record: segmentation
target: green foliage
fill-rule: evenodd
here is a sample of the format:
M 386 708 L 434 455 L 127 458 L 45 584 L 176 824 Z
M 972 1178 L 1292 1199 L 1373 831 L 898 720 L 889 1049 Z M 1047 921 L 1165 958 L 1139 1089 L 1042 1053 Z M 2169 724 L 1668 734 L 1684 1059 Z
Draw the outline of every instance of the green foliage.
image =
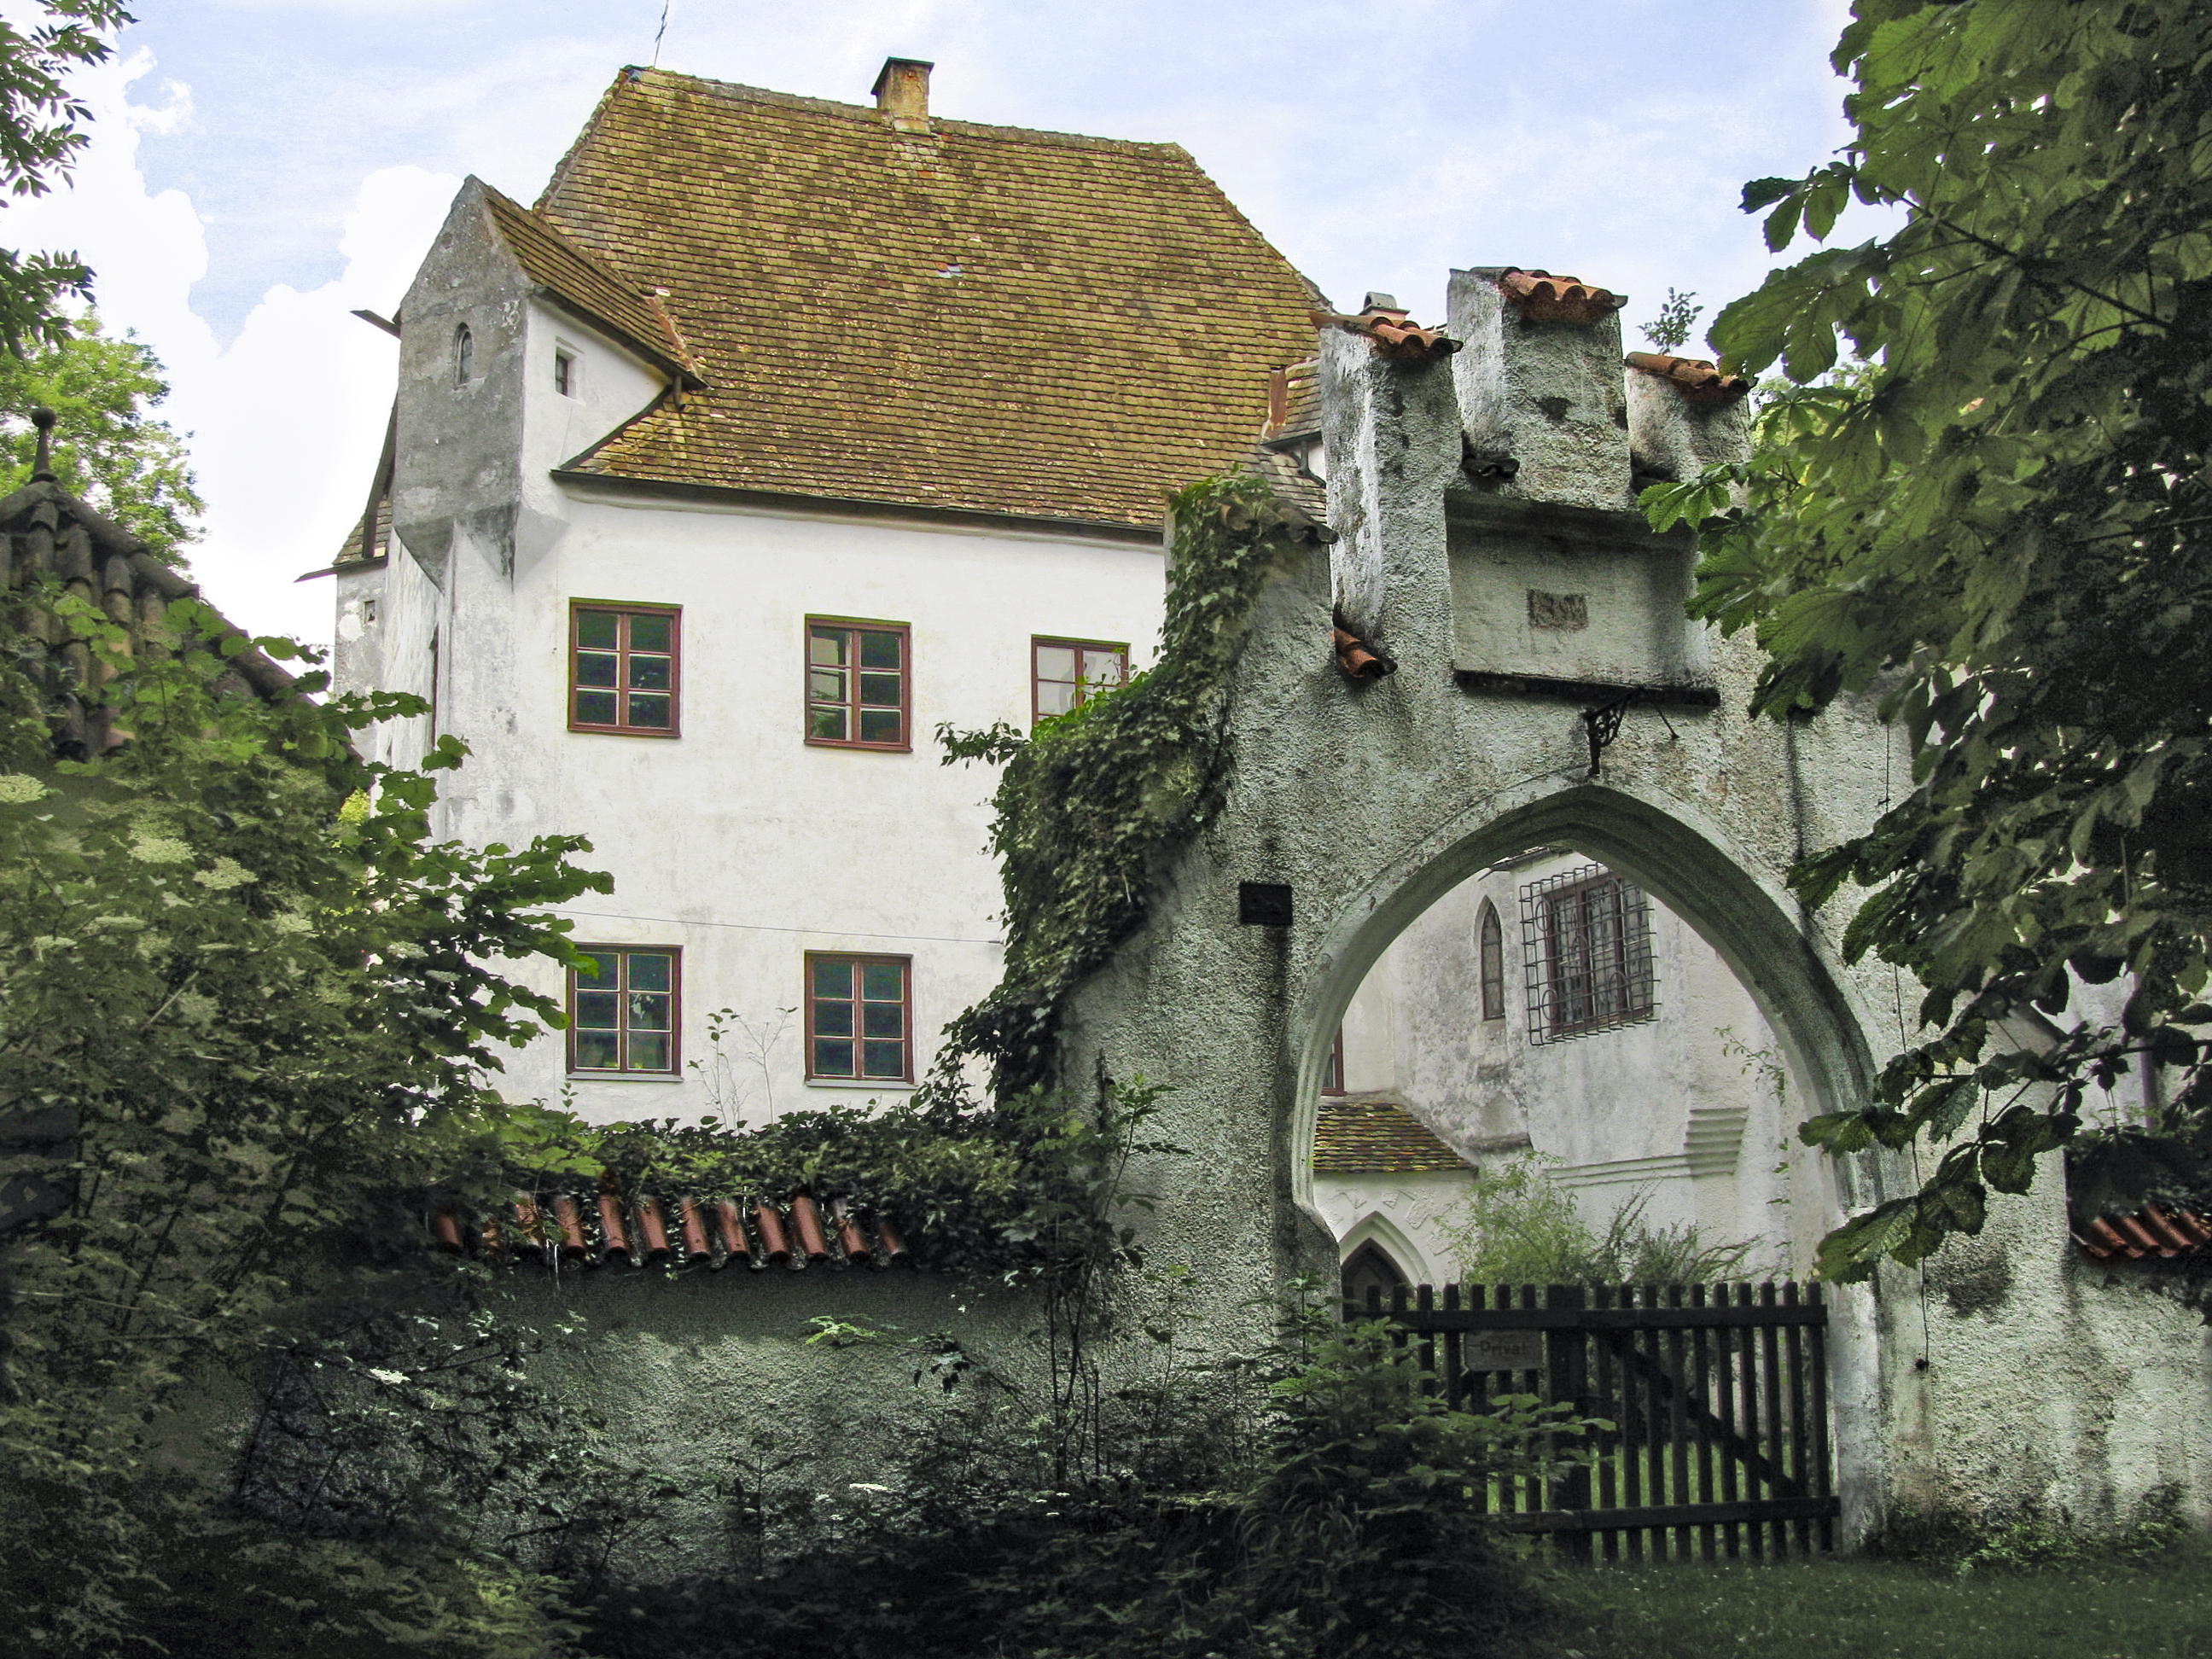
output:
M 68 89 L 67 76 L 73 69 L 106 60 L 112 48 L 103 36 L 135 20 L 117 0 L 38 0 L 0 28 L 0 185 L 16 198 L 45 194 L 64 179 L 88 139 L 78 125 L 90 116 L 88 106 Z M 54 346 L 65 338 L 69 325 L 58 309 L 65 296 L 88 295 L 92 273 L 72 254 L 32 254 L 0 248 L 0 337 L 10 354 L 20 354 L 30 342 Z
M 58 415 L 54 466 L 58 483 L 144 543 L 155 556 L 174 563 L 180 550 L 201 535 L 192 520 L 203 511 L 181 441 L 169 427 L 144 412 L 168 395 L 161 366 L 150 349 L 129 333 L 119 338 L 103 333 L 96 314 L 72 320 L 66 333 L 41 341 L 22 356 L 0 356 L 0 497 L 30 481 L 37 438 L 27 417 L 34 407 L 50 408 Z
M 1695 303 L 1695 292 L 1681 293 L 1670 287 L 1656 317 L 1639 326 L 1653 350 L 1662 353 L 1676 352 L 1692 339 L 1698 318 L 1702 314 L 1705 307 Z
M 1009 1419 L 1019 1405 L 1001 1394 L 939 1412 L 915 1426 L 905 1462 L 831 1504 L 840 1519 L 758 1573 L 607 1595 L 597 1606 L 588 1641 L 608 1659 L 678 1651 L 696 1659 L 744 1659 L 805 1650 L 885 1659 L 1316 1659 L 1333 1655 L 1480 1658 L 1541 1612 L 1469 1499 L 1494 1480 L 1558 1468 L 1594 1425 L 1522 1396 L 1499 1399 L 1488 1412 L 1455 1411 L 1423 1390 L 1413 1364 L 1380 1322 L 1340 1328 L 1315 1297 L 1255 1371 L 1193 1379 L 1198 1397 L 1218 1402 L 1239 1375 L 1257 1374 L 1249 1441 L 1217 1413 L 1194 1410 L 1148 1480 L 1126 1458 L 1107 1479 L 1057 1480 L 1066 1462 Z M 1139 1396 L 1121 1423 L 1141 1440 L 1153 1402 Z
M 498 964 L 528 956 L 575 960 L 554 906 L 609 882 L 567 863 L 586 843 L 566 836 L 477 850 L 428 839 L 435 771 L 459 763 L 461 746 L 448 737 L 419 774 L 363 763 L 349 739 L 374 719 L 424 711 L 416 698 L 263 701 L 228 690 L 228 660 L 246 644 L 196 600 L 169 607 L 170 649 L 130 654 L 123 631 L 94 609 L 51 587 L 0 603 L 0 1115 L 59 1112 L 76 1126 L 58 1163 L 44 1148 L 0 1155 L 0 1179 L 33 1174 L 62 1185 L 66 1207 L 10 1235 L 12 1349 L 0 1401 L 0 1590 L 19 1649 L 76 1653 L 120 1643 L 161 1567 L 141 1486 L 149 1422 L 191 1377 L 250 1366 L 278 1312 L 388 1225 L 385 1205 L 497 1116 L 483 1087 L 499 1052 L 562 1018 L 557 1004 L 502 978 Z M 131 741 L 104 759 L 48 764 L 50 732 L 16 644 L 58 626 L 86 643 Z M 297 655 L 288 641 L 263 641 L 271 655 Z
M 1003 981 L 988 997 L 951 1023 L 939 1061 L 941 1076 L 968 1055 L 988 1057 L 1001 1097 L 1050 1084 L 1060 1012 L 1069 992 L 1140 925 L 1152 883 L 1170 851 L 1201 827 L 1220 799 L 1231 759 L 1219 714 L 1226 675 L 1243 641 L 1252 605 L 1267 577 L 1295 556 L 1311 525 L 1255 475 L 1237 473 L 1200 482 L 1171 496 L 1170 568 L 1160 653 L 1152 668 L 1067 714 L 1042 720 L 1026 741 L 1007 726 L 966 735 L 939 728 L 945 761 L 1004 761 L 989 848 L 1001 860 L 1009 945 Z
M 1532 1153 L 1478 1170 L 1466 1199 L 1439 1226 L 1466 1282 L 1489 1285 L 1628 1285 L 1713 1283 L 1740 1277 L 1755 1242 L 1708 1244 L 1694 1224 L 1653 1229 L 1644 1223 L 1649 1194 L 1638 1194 L 1614 1213 L 1601 1233 L 1580 1218 L 1571 1194 L 1551 1177 L 1547 1166 L 1558 1161 Z
M 2102 1529 L 2088 1528 L 2064 1514 L 2030 1513 L 2001 1516 L 1977 1511 L 1905 1512 L 1893 1516 L 1868 1546 L 1869 1553 L 1879 1559 L 1908 1561 L 1960 1577 L 1978 1572 L 2023 1573 L 2087 1564 L 2139 1565 L 2154 1562 L 2197 1540 L 2196 1530 L 2181 1512 L 2181 1492 L 2166 1486 L 2147 1494 L 2124 1525 Z
M 1796 386 L 1763 409 L 1753 460 L 1645 494 L 1652 525 L 1694 524 L 1702 556 L 1692 614 L 1755 635 L 1768 656 L 1753 705 L 1775 718 L 1801 718 L 1844 691 L 1876 691 L 1911 745 L 1911 772 L 1872 830 L 1807 860 L 1792 883 L 1815 906 L 1853 884 L 1871 890 L 1844 935 L 1847 957 L 1874 952 L 1921 981 L 1923 1036 L 1887 1064 L 1870 1103 L 1806 1123 L 1804 1138 L 1836 1153 L 1930 1141 L 1942 1146 L 1922 1190 L 1850 1221 L 1822 1246 L 1824 1274 L 1862 1278 L 1885 1255 L 1908 1264 L 1984 1221 L 1989 1190 L 2025 1192 L 2043 1156 L 2075 1138 L 2092 1097 L 2142 1066 L 2161 1068 L 2165 1153 L 2084 1159 L 2082 1201 L 2094 1211 L 2138 1200 L 2161 1161 L 2200 1164 L 2212 1087 L 2203 1038 L 2212 914 L 2212 12 L 2198 0 L 2086 5 L 1861 0 L 1834 58 L 1855 79 L 1852 145 L 1806 178 L 1747 185 L 1745 209 L 1766 211 L 1769 246 L 1826 235 L 1850 199 L 1904 209 L 1905 226 L 1889 238 L 1812 252 L 1723 311 L 1712 335 L 1734 368 L 1753 374 L 1778 362 Z M 2129 976 L 2118 1020 L 2081 1019 L 2042 1054 L 1998 1040 L 2002 1021 L 2066 1013 L 2080 993 Z

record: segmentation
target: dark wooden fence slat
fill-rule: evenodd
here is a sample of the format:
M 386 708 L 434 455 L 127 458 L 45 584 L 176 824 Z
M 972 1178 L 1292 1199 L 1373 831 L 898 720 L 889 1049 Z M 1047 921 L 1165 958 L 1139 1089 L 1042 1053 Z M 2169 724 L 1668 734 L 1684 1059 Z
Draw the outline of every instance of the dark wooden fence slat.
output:
M 1832 1497 L 1737 1502 L 1730 1505 L 1657 1505 L 1637 1509 L 1529 1511 L 1500 1522 L 1507 1530 L 1534 1532 L 1587 1532 L 1627 1527 L 1666 1529 L 1711 1519 L 1783 1524 L 1802 1518 L 1838 1516 L 1841 1499 Z
M 1826 1494 L 1833 1489 L 1828 1420 L 1825 1326 L 1809 1326 L 1812 1437 L 1815 1459 L 1813 1478 L 1815 1491 Z M 1835 1520 L 1825 1513 L 1818 1520 L 1820 1548 L 1830 1552 L 1835 1547 Z M 1809 1299 L 1816 1305 L 1823 1302 L 1822 1288 L 1816 1283 L 1809 1286 Z
M 1670 1491 L 1674 1505 L 1687 1506 L 1697 1502 L 1697 1495 L 1692 1488 L 1689 1455 L 1689 1418 L 1685 1407 L 1691 1382 L 1684 1368 L 1685 1333 L 1680 1327 L 1665 1330 L 1662 1340 L 1674 1386 L 1668 1389 L 1668 1434 L 1670 1454 Z M 1674 1537 L 1674 1558 L 1680 1560 L 1692 1558 L 1692 1530 L 1688 1525 L 1678 1526 Z M 1664 1289 L 1669 1308 L 1680 1308 L 1684 1302 L 1684 1287 L 1677 1284 Z
M 1709 1405 L 1712 1358 L 1710 1345 L 1713 1333 L 1703 1326 L 1690 1332 L 1693 1413 L 1692 1421 L 1696 1439 L 1694 1462 L 1698 1503 L 1708 1505 L 1717 1502 L 1713 1466 L 1712 1415 Z M 1699 1526 L 1698 1539 L 1699 1557 L 1709 1563 L 1716 1558 L 1716 1536 L 1713 1524 L 1710 1522 Z M 1707 1304 L 1707 1287 L 1700 1283 L 1689 1288 L 1692 1308 L 1702 1310 Z
M 1762 1418 L 1769 1464 L 1779 1482 L 1786 1459 L 1778 1328 L 1762 1327 L 1759 1332 L 1761 1362 Z M 1770 1522 L 1770 1540 L 1774 1555 L 1778 1559 L 1788 1555 L 1788 1528 L 1783 1522 Z M 1774 1305 L 1777 1289 L 1771 1281 L 1763 1281 L 1759 1289 L 1761 1305 Z M 1784 1495 L 1778 1486 L 1773 1496 Z
M 1732 1504 L 1739 1499 L 1738 1459 L 1733 1449 L 1737 1443 L 1735 1358 L 1738 1332 L 1732 1328 L 1717 1328 L 1714 1333 L 1717 1360 L 1715 1389 L 1722 1429 L 1719 1454 L 1721 1504 Z M 1726 1556 L 1732 1560 L 1741 1559 L 1742 1527 L 1740 1522 L 1729 1521 L 1722 1527 Z M 1723 1304 L 1732 1302 L 1732 1288 L 1724 1282 L 1715 1288 L 1717 1297 Z
M 1466 1404 L 1462 1358 L 1463 1339 L 1462 1333 L 1447 1328 L 1443 1333 L 1440 1364 L 1446 1401 L 1452 1409 L 1462 1409 Z M 1458 1312 L 1461 1306 L 1462 1287 L 1458 1282 L 1451 1282 L 1443 1286 L 1443 1312 Z
M 1809 1384 L 1806 1374 L 1802 1328 L 1790 1327 L 1783 1332 L 1789 1378 L 1791 1464 L 1794 1476 L 1801 1490 L 1806 1489 L 1812 1469 L 1808 1428 L 1807 1396 Z M 1796 1547 L 1801 1555 L 1812 1553 L 1811 1518 L 1804 1517 L 1794 1522 Z M 1793 1280 L 1782 1286 L 1784 1304 L 1796 1305 L 1800 1290 Z

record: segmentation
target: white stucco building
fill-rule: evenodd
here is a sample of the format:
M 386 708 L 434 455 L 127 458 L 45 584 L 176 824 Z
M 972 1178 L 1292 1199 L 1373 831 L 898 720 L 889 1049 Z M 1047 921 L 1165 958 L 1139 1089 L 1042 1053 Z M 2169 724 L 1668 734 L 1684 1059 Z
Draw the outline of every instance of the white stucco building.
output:
M 891 59 L 870 106 L 829 103 L 652 70 L 624 70 L 534 208 L 470 179 L 396 315 L 401 362 L 390 437 L 361 538 L 337 562 L 337 684 L 418 692 L 434 711 L 377 739 L 407 762 L 449 733 L 471 750 L 445 790 L 441 830 L 477 844 L 581 832 L 616 885 L 569 911 L 602 975 L 563 988 L 576 1028 L 510 1060 L 502 1086 L 516 1097 L 561 1098 L 591 1119 L 741 1117 L 908 1089 L 930 1062 L 939 1029 L 998 978 L 1000 896 L 986 842 L 992 772 L 941 766 L 935 727 L 1027 726 L 1144 665 L 1160 624 L 1164 493 L 1241 459 L 1267 421 L 1271 372 L 1311 352 L 1311 290 L 1177 148 L 974 125 L 930 113 L 927 64 Z

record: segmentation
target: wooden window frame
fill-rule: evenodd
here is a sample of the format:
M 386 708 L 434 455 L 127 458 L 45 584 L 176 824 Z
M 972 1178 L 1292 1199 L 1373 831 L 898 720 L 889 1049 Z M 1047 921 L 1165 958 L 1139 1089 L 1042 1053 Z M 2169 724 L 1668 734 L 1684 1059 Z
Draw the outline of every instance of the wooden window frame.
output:
M 1325 1097 L 1342 1097 L 1347 1093 L 1345 1079 L 1343 1027 L 1340 1023 L 1334 1036 L 1330 1054 L 1319 1092 Z
M 637 738 L 671 739 L 681 737 L 683 662 L 682 605 L 585 599 L 569 600 L 567 641 L 566 708 L 568 729 L 573 732 Z M 582 722 L 576 718 L 576 699 L 579 690 L 609 689 L 580 686 L 578 680 L 579 623 L 581 614 L 587 611 L 611 611 L 622 616 L 660 615 L 670 618 L 670 721 L 665 728 L 628 724 L 620 717 L 627 714 L 625 679 L 629 652 L 628 623 L 619 629 L 617 678 L 617 721 L 612 724 Z
M 681 1080 L 682 1074 L 681 1036 L 683 1026 L 683 951 L 680 946 L 655 944 L 578 945 L 579 952 L 597 960 L 611 956 L 624 959 L 618 998 L 628 994 L 627 957 L 635 955 L 665 955 L 670 958 L 670 1064 L 666 1069 L 633 1068 L 629 1065 L 628 1016 L 624 1007 L 616 1029 L 622 1065 L 613 1068 L 578 1068 L 576 1052 L 576 1018 L 577 975 L 574 969 L 567 969 L 567 1075 L 574 1079 L 625 1080 Z
M 1127 643 L 1058 636 L 1032 635 L 1030 642 L 1031 716 L 1033 726 L 1045 718 L 1058 718 L 1058 714 L 1048 715 L 1042 710 L 1040 691 L 1042 680 L 1038 672 L 1037 654 L 1041 648 L 1056 647 L 1118 653 L 1121 662 L 1121 678 L 1116 684 L 1126 684 L 1130 676 L 1130 646 Z M 1083 707 L 1090 699 L 1085 694 L 1085 683 L 1079 679 L 1076 682 L 1077 696 L 1073 709 L 1060 713 L 1070 713 Z
M 913 750 L 914 655 L 911 623 L 885 620 L 809 614 L 805 619 L 802 635 L 802 732 L 807 746 L 884 753 L 910 753 Z M 868 742 L 859 738 L 860 705 L 858 700 L 860 670 L 856 639 L 851 644 L 851 659 L 842 671 L 848 676 L 848 694 L 841 705 L 848 714 L 848 737 L 839 738 L 817 737 L 812 731 L 812 714 L 817 702 L 812 694 L 813 662 L 811 643 L 817 628 L 896 634 L 901 642 L 900 740 L 896 743 Z
M 554 351 L 553 368 L 553 384 L 556 395 L 573 399 L 580 396 L 579 374 L 580 355 L 572 348 L 556 343 Z
M 806 1081 L 866 1087 L 912 1084 L 915 1078 L 915 1038 L 912 956 L 885 953 L 809 950 L 803 954 L 804 1058 Z M 901 973 L 903 1065 L 902 1074 L 896 1077 L 864 1075 L 866 1036 L 858 1019 L 850 1038 L 855 1046 L 855 1070 L 851 1073 L 823 1073 L 816 1069 L 816 1011 L 815 977 L 817 963 L 827 961 L 846 963 L 857 973 L 867 965 L 896 965 Z M 850 1002 L 856 1011 L 864 1004 L 857 984 Z
M 1506 1017 L 1507 1010 L 1504 980 L 1503 923 L 1494 903 L 1486 897 L 1477 916 L 1477 936 L 1480 1016 L 1484 1022 L 1503 1021 Z

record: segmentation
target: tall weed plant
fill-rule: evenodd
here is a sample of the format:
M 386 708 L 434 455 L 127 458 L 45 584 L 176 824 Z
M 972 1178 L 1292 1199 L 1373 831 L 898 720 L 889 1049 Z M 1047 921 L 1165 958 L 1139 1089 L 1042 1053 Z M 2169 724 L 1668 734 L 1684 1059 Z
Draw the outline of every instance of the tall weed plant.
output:
M 1694 1223 L 1655 1227 L 1647 1222 L 1650 1193 L 1640 1190 L 1598 1230 L 1582 1218 L 1571 1194 L 1549 1174 L 1558 1159 L 1531 1153 L 1479 1171 L 1467 1197 L 1441 1228 L 1464 1282 L 1524 1285 L 1710 1284 L 1741 1276 L 1758 1241 L 1709 1242 Z

